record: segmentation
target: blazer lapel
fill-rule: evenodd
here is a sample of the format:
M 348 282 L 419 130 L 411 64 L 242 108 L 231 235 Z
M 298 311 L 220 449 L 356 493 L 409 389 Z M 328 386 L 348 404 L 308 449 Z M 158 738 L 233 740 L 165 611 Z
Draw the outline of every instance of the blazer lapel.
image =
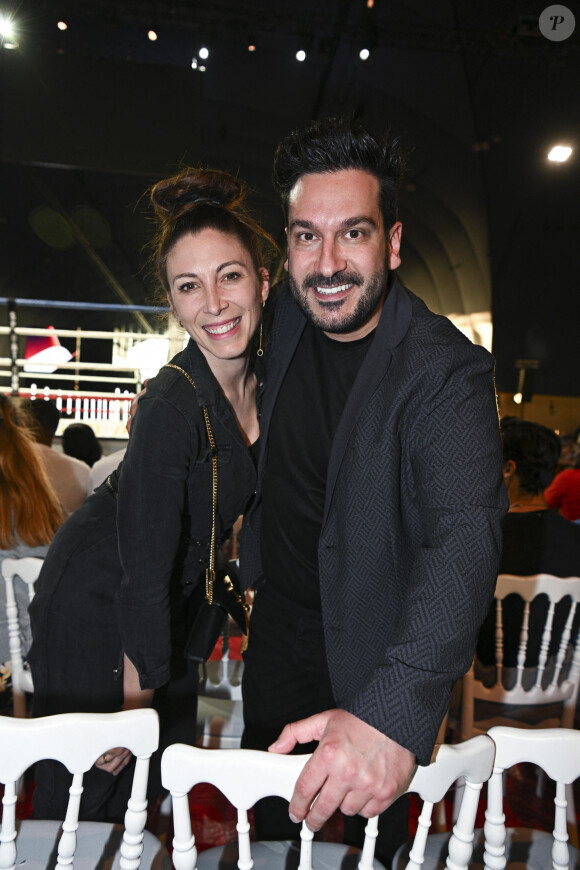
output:
M 392 358 L 392 352 L 404 337 L 410 325 L 412 310 L 412 303 L 407 291 L 399 282 L 396 275 L 392 274 L 391 284 L 376 331 L 374 339 L 354 382 L 342 414 L 333 440 L 328 469 L 323 524 L 323 528 L 330 508 L 337 479 L 350 436 L 362 411 L 382 380 L 387 374 Z

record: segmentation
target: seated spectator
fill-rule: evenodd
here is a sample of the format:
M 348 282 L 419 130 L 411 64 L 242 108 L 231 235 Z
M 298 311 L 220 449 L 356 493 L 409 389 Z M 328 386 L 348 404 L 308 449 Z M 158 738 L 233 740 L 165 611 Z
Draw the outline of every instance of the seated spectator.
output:
M 545 490 L 545 497 L 549 506 L 555 510 L 559 510 L 562 516 L 572 521 L 580 520 L 580 446 L 575 442 L 568 460 L 569 466 L 556 475 L 550 486 Z
M 92 468 L 91 472 L 92 490 L 96 489 L 100 484 L 104 482 L 107 478 L 120 464 L 124 457 L 126 451 L 126 447 L 104 456 L 96 461 Z
M 72 423 L 63 430 L 62 441 L 63 452 L 68 456 L 73 457 L 85 463 L 91 468 L 102 455 L 102 447 L 91 426 L 84 423 Z
M 0 394 L 0 563 L 6 558 L 19 558 L 30 556 L 44 558 L 54 534 L 65 518 L 63 511 L 38 454 L 29 427 L 19 419 L 15 406 L 4 394 Z M 6 664 L 10 659 L 5 598 L 5 587 L 3 581 L 0 585 L 0 680 L 2 691 L 7 687 L 10 674 Z M 27 590 L 25 584 L 17 577 L 15 583 L 15 594 L 19 615 L 22 650 L 27 653 L 31 643 Z
M 23 402 L 23 409 L 32 419 L 32 430 L 42 462 L 62 505 L 69 514 L 82 504 L 91 490 L 91 481 L 90 468 L 86 463 L 72 457 L 63 455 L 52 447 L 54 437 L 60 418 L 60 413 L 53 400 L 36 399 Z
M 503 544 L 500 572 L 522 576 L 546 573 L 561 577 L 580 576 L 580 527 L 551 510 L 544 496 L 544 490 L 553 478 L 560 454 L 560 442 L 558 436 L 550 429 L 539 424 L 510 417 L 502 420 L 501 429 L 503 448 L 503 475 L 510 502 L 509 511 L 502 522 Z M 504 599 L 502 611 L 504 630 L 504 665 L 510 667 L 517 664 L 517 648 L 523 612 L 523 601 L 516 595 Z M 546 597 L 532 602 L 530 610 L 528 655 L 525 664 L 529 668 L 537 665 L 542 633 L 548 606 Z M 477 656 L 484 665 L 495 664 L 495 602 L 482 626 L 477 645 Z M 565 599 L 556 605 L 549 656 L 555 654 L 570 607 L 570 599 Z

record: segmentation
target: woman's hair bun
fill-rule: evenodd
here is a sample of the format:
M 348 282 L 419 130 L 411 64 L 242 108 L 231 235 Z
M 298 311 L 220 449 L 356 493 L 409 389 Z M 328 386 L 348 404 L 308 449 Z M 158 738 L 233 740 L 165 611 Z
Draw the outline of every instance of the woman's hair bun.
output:
M 196 169 L 187 167 L 173 177 L 161 180 L 151 188 L 151 202 L 157 216 L 162 220 L 178 218 L 189 208 L 203 204 L 213 204 L 228 209 L 234 209 L 242 203 L 246 196 L 246 189 L 244 183 L 228 173 L 213 169 Z

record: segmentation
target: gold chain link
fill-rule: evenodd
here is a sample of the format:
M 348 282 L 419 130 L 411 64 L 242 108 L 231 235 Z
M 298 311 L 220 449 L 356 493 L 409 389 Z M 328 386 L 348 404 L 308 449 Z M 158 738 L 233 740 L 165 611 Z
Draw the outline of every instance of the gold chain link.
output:
M 210 546 L 210 562 L 209 566 L 206 570 L 206 588 L 205 593 L 207 601 L 211 604 L 213 603 L 213 589 L 215 577 L 215 550 L 216 528 L 218 481 L 218 473 L 217 452 L 213 432 L 207 407 L 202 406 L 206 429 L 211 450 L 212 464 L 212 526 Z M 196 386 L 192 377 L 183 368 L 171 363 L 167 363 L 164 367 L 175 369 L 185 376 L 196 391 Z

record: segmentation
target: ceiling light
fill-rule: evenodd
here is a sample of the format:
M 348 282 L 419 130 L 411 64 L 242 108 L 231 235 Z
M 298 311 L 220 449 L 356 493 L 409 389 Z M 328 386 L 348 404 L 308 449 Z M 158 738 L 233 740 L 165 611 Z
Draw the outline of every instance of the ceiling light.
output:
M 301 62 L 305 61 L 306 57 L 306 53 L 304 50 L 300 50 L 296 52 L 296 59 L 300 62 Z
M 251 52 L 255 52 L 256 50 L 256 45 L 253 43 L 249 43 L 248 46 L 248 51 Z
M 0 37 L 4 39 L 12 40 L 14 36 L 14 31 L 12 23 L 8 18 L 2 16 L 0 19 Z
M 200 72 L 205 72 L 206 70 L 206 66 L 204 65 L 201 65 L 197 67 Z
M 14 49 L 18 47 L 18 43 L 15 34 L 14 28 L 12 22 L 8 17 L 0 16 L 0 46 L 1 46 L 7 49 Z
M 61 31 L 66 31 L 67 29 L 67 25 L 65 21 L 61 20 L 57 22 L 57 28 Z
M 370 53 L 369 49 L 365 48 L 364 48 L 359 52 L 359 56 L 361 60 L 365 61 L 369 58 L 370 54 Z
M 514 394 L 513 398 L 513 402 L 517 404 L 521 404 L 523 399 L 523 396 L 521 392 L 518 392 Z
M 151 29 L 150 28 L 147 35 L 149 40 L 153 42 L 157 40 L 158 36 L 155 30 Z
M 201 47 L 203 48 L 200 48 L 198 53 L 200 58 L 206 60 L 209 56 L 209 50 L 205 47 Z
M 569 158 L 572 153 L 572 148 L 568 146 L 556 145 L 551 150 L 548 155 L 548 159 L 553 162 L 565 162 Z
M 367 0 L 366 5 L 369 9 L 374 7 L 374 0 Z
M 197 58 L 194 57 L 192 60 L 191 65 L 192 69 L 197 69 L 198 65 Z

